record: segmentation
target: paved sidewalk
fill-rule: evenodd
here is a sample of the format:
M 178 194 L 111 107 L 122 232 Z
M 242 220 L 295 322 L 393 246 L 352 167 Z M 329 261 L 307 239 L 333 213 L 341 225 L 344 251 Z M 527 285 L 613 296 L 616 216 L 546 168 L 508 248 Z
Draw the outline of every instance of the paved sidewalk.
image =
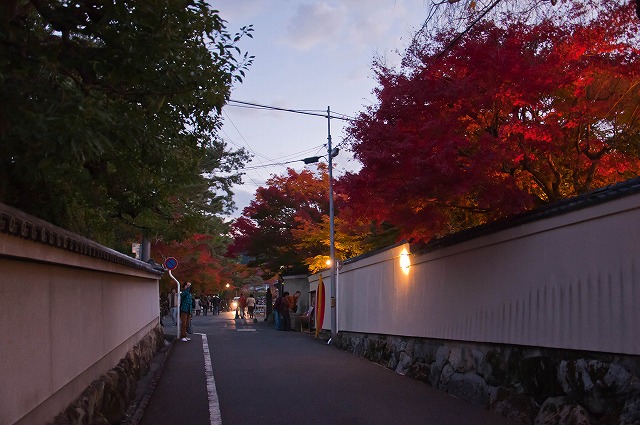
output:
M 423 383 L 400 375 L 367 360 L 335 348 L 309 334 L 297 332 L 278 332 L 260 318 L 258 323 L 234 319 L 232 312 L 216 316 L 200 316 L 193 319 L 194 333 L 190 342 L 174 342 L 159 373 L 159 378 L 149 387 L 155 390 L 140 407 L 135 424 L 146 425 L 210 424 L 215 425 L 274 424 L 321 425 L 431 424 L 436 425 L 471 424 L 514 425 L 512 421 L 450 396 Z M 175 328 L 167 326 L 165 333 L 172 335 Z

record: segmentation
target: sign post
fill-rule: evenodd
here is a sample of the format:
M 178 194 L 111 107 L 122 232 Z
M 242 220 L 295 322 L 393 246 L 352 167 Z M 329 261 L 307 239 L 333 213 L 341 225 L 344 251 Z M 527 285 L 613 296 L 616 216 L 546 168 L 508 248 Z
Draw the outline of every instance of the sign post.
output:
M 177 339 L 179 339 L 181 330 L 180 315 L 181 293 L 180 286 L 180 282 L 172 275 L 172 270 L 176 268 L 178 264 L 177 260 L 173 257 L 168 257 L 164 263 L 165 268 L 168 269 L 169 276 L 176 282 L 177 286 L 177 292 L 178 298 L 176 324 L 177 329 L 176 334 Z

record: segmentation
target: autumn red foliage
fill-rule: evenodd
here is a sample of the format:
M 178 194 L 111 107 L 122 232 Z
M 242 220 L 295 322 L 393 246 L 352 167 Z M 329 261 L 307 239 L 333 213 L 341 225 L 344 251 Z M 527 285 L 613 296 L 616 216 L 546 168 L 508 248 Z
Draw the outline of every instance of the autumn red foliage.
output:
M 227 283 L 233 286 L 240 286 L 244 280 L 249 278 L 255 274 L 255 270 L 250 269 L 224 256 L 225 247 L 220 245 L 220 238 L 207 234 L 196 234 L 180 242 L 165 243 L 161 241 L 156 241 L 152 244 L 151 251 L 153 257 L 160 261 L 172 256 L 178 260 L 178 266 L 172 273 L 183 285 L 187 282 L 192 282 L 195 292 L 210 294 L 218 293 L 224 290 Z M 165 292 L 176 286 L 167 274 L 164 274 L 161 281 L 161 290 Z
M 264 186 L 257 189 L 254 200 L 244 209 L 241 217 L 235 220 L 232 226 L 233 243 L 229 248 L 229 256 L 244 255 L 250 259 L 248 264 L 259 267 L 269 276 L 279 271 L 284 265 L 287 273 L 306 273 L 305 259 L 313 255 L 313 247 L 302 248 L 297 245 L 298 239 L 293 235 L 293 231 L 304 228 L 308 223 L 321 223 L 323 218 L 329 213 L 328 177 L 325 164 L 318 164 L 319 169 L 318 174 L 307 168 L 298 173 L 290 167 L 285 175 L 271 177 Z
M 426 240 L 571 196 L 638 175 L 640 168 L 640 55 L 637 47 L 639 27 L 631 6 L 604 5 L 605 12 L 591 20 L 576 7 L 573 17 L 562 21 L 522 22 L 512 15 L 499 22 L 482 21 L 456 45 L 449 45 L 453 34 L 438 33 L 418 56 L 396 71 L 379 63 L 375 67 L 379 85 L 375 92 L 379 102 L 358 117 L 348 131 L 355 141 L 351 147 L 363 166 L 359 172 L 345 176 L 340 182 L 358 216 L 379 223 L 390 223 L 402 230 L 400 237 Z
M 330 254 L 329 181 L 327 165 L 321 162 L 316 172 L 306 169 L 299 172 L 289 168 L 284 175 L 270 177 L 265 186 L 258 189 L 255 198 L 248 207 L 244 209 L 242 216 L 233 223 L 232 230 L 234 241 L 229 250 L 229 255 L 235 257 L 242 255 L 249 259 L 248 264 L 260 267 L 268 277 L 279 271 L 283 265 L 285 274 L 300 273 L 313 273 L 327 268 Z M 339 215 L 345 205 L 349 204 L 347 197 L 338 190 L 334 190 L 334 208 L 336 215 L 334 222 L 334 237 L 335 256 L 339 261 L 359 255 L 365 252 L 391 244 L 385 230 L 357 220 L 343 220 Z

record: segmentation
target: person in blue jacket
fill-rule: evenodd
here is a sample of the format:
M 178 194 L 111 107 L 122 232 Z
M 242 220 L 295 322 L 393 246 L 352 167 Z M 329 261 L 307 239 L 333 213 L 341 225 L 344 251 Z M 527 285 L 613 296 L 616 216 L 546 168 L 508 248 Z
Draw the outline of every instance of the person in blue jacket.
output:
M 180 309 L 181 330 L 180 334 L 182 342 L 190 341 L 190 338 L 187 337 L 187 326 L 190 319 L 191 315 L 192 304 L 193 300 L 191 292 L 191 283 L 187 282 L 184 290 L 181 292 Z

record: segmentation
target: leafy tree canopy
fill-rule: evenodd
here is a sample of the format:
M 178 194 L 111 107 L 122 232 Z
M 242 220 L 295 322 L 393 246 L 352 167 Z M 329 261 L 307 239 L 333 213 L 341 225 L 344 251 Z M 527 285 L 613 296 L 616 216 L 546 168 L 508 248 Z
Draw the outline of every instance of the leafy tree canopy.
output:
M 283 265 L 289 273 L 305 273 L 304 259 L 310 257 L 312 253 L 296 248 L 292 231 L 303 226 L 307 222 L 320 223 L 324 214 L 328 215 L 329 210 L 328 193 L 328 175 L 325 164 L 319 164 L 319 177 L 307 168 L 299 173 L 292 169 L 287 169 L 287 174 L 282 176 L 273 176 L 267 181 L 265 186 L 257 189 L 254 200 L 243 211 L 242 216 L 235 221 L 232 228 L 234 242 L 230 249 L 230 255 L 243 254 L 252 259 L 248 265 L 260 267 L 268 275 L 274 275 Z
M 179 242 L 165 242 L 158 240 L 152 244 L 151 251 L 154 258 L 160 262 L 169 257 L 175 257 L 178 261 L 178 267 L 173 271 L 174 275 L 183 285 L 187 282 L 192 282 L 195 292 L 209 294 L 219 294 L 229 289 L 225 286 L 229 284 L 232 289 L 247 283 L 254 283 L 257 275 L 257 270 L 245 266 L 236 261 L 225 256 L 229 241 L 227 237 L 222 235 L 227 226 L 223 224 L 219 229 L 209 228 L 207 233 L 192 235 Z M 175 287 L 175 283 L 166 273 L 161 280 L 161 291 L 166 292 Z
M 234 242 L 229 251 L 230 255 L 243 254 L 251 258 L 249 264 L 263 269 L 267 275 L 272 275 L 279 271 L 281 266 L 285 266 L 285 273 L 299 273 L 316 272 L 328 267 L 330 239 L 329 208 L 329 178 L 326 164 L 318 163 L 316 172 L 306 169 L 299 173 L 289 168 L 286 175 L 273 177 L 267 181 L 267 186 L 258 189 L 254 199 L 249 206 L 244 209 L 242 217 L 236 220 L 231 228 Z M 336 214 L 334 223 L 336 258 L 340 260 L 359 255 L 374 247 L 370 225 L 343 221 L 337 216 L 348 200 L 336 189 L 334 207 Z
M 251 36 L 252 27 L 243 28 L 239 34 L 228 33 L 223 19 L 203 0 L 96 1 L 86 0 L 23 0 L 3 2 L 0 12 L 0 200 L 103 243 L 113 245 L 143 230 L 149 234 L 177 239 L 203 229 L 215 214 L 227 211 L 232 207 L 230 185 L 241 181 L 237 169 L 246 158 L 246 152 L 229 150 L 215 135 L 220 125 L 219 113 L 228 98 L 232 83 L 241 80 L 252 59 L 234 46 L 242 36 Z
M 352 204 L 357 207 L 360 218 L 389 223 L 401 229 L 401 237 L 426 240 L 634 176 L 640 171 L 639 151 L 640 143 L 640 57 L 637 47 L 637 22 L 630 5 L 620 6 L 614 2 L 603 4 L 597 17 L 589 16 L 580 2 L 574 2 L 568 18 L 532 22 L 510 14 L 497 21 L 480 21 L 469 35 L 452 44 L 455 33 L 443 30 L 430 36 L 420 50 L 413 44 L 403 68 L 394 71 L 378 62 L 375 67 L 379 83 L 376 93 L 379 104 L 370 108 L 350 127 L 355 155 L 363 164 L 362 171 L 342 179 Z
M 635 0 L 610 0 L 605 3 L 600 0 L 529 0 L 525 1 L 517 0 L 449 0 L 431 2 L 428 14 L 421 28 L 413 39 L 419 39 L 421 35 L 434 34 L 446 28 L 460 34 L 473 25 L 474 21 L 481 19 L 493 19 L 497 16 L 507 14 L 514 16 L 523 21 L 540 21 L 546 19 L 556 19 L 563 16 L 572 19 L 576 18 L 576 8 L 580 9 L 579 14 L 581 19 L 597 17 L 602 10 L 615 4 L 620 6 L 632 3 L 638 4 Z M 631 8 L 627 10 L 630 14 L 639 13 L 636 7 L 636 12 Z M 418 42 L 416 47 L 420 47 Z

